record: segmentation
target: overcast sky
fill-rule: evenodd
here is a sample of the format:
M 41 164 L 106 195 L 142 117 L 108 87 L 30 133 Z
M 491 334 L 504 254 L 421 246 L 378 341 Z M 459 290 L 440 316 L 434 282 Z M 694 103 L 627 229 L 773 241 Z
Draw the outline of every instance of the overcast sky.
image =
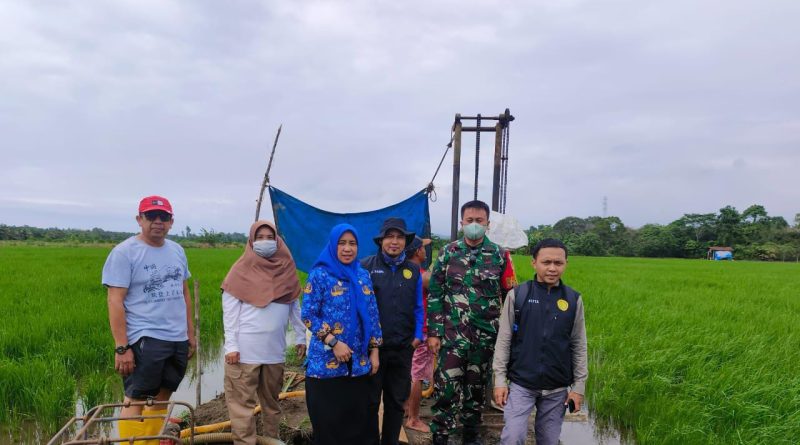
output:
M 800 209 L 797 169 L 800 162 L 800 4 L 797 0 L 651 1 L 566 0 L 529 2 L 399 1 L 74 1 L 0 1 L 0 223 L 134 231 L 137 200 L 148 194 L 161 194 L 173 201 L 177 232 L 184 227 L 247 232 L 276 128 L 284 124 L 270 180 L 275 186 L 317 207 L 338 212 L 371 210 L 393 204 L 426 187 L 443 153 L 455 113 L 496 115 L 508 107 L 517 120 L 511 125 L 508 211 L 524 226 L 553 223 L 564 217 L 602 215 L 604 195 L 608 197 L 608 214 L 619 216 L 628 226 L 669 222 L 688 212 L 714 212 L 728 203 L 742 210 L 756 202 L 791 222 Z M 448 234 L 453 157 L 449 154 L 435 182 L 439 201 L 431 204 L 433 232 Z M 472 197 L 475 134 L 464 134 L 461 199 Z M 492 137 L 484 132 L 479 197 L 491 200 Z

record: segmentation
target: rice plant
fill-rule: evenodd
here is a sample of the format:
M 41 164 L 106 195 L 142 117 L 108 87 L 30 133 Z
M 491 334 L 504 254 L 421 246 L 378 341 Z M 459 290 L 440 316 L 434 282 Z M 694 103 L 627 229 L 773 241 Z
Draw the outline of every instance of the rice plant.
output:
M 682 260 L 571 257 L 564 281 L 582 292 L 585 303 L 590 355 L 590 376 L 586 395 L 596 415 L 608 425 L 619 426 L 639 444 L 800 444 L 800 375 L 795 368 L 800 359 L 800 265 L 791 263 L 717 262 Z M 87 406 L 117 399 L 120 395 L 120 380 L 113 370 L 113 343 L 107 321 L 106 293 L 100 284 L 101 267 L 111 247 L 0 246 L 0 376 L 0 422 L 6 429 L 19 430 L 30 420 L 38 422 L 44 437 L 74 413 L 77 397 Z M 191 271 L 201 284 L 201 332 L 206 358 L 214 357 L 223 336 L 219 285 L 242 249 L 186 249 Z M 514 257 L 519 279 L 530 279 L 533 275 L 529 256 Z
M 113 368 L 113 342 L 108 323 L 106 293 L 100 282 L 102 266 L 111 247 L 48 247 L 0 245 L 0 331 L 0 424 L 13 431 L 33 420 L 45 437 L 75 413 L 76 401 L 79 397 L 85 406 L 118 400 L 121 396 L 121 380 Z M 201 339 L 205 345 L 205 355 L 209 358 L 216 355 L 222 338 L 221 309 L 219 286 L 230 266 L 241 253 L 241 249 L 188 249 L 187 254 L 193 276 L 201 282 Z
M 594 411 L 608 422 L 620 425 L 641 444 L 800 444 L 800 377 L 796 365 L 800 359 L 800 298 L 800 265 L 791 263 L 717 262 L 693 260 L 573 257 L 563 280 L 583 293 L 585 304 L 590 356 L 590 375 L 587 392 Z M 532 277 L 529 258 L 516 258 L 517 272 L 525 279 Z

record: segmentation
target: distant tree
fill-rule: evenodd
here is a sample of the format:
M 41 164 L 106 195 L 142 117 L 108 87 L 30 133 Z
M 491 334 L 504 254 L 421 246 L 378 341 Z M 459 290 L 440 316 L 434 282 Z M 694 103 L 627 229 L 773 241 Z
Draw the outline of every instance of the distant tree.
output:
M 785 219 L 779 216 L 774 217 L 770 217 L 764 207 L 760 205 L 752 205 L 742 213 L 742 219 L 743 223 L 740 228 L 742 237 L 740 241 L 746 244 L 773 242 L 780 238 L 780 234 L 786 230 L 789 226 Z
M 717 218 L 715 213 L 708 213 L 706 214 L 685 214 L 679 219 L 669 224 L 681 230 L 683 236 L 690 238 L 697 242 L 713 240 L 715 237 L 715 226 Z
M 619 239 L 615 245 L 609 250 L 608 255 L 616 256 L 631 257 L 636 255 L 635 246 L 635 240 L 637 232 L 635 229 L 625 227 L 619 235 Z
M 208 230 L 204 228 L 201 228 L 201 235 L 197 238 L 200 242 L 205 243 L 213 247 L 217 245 L 221 240 L 221 234 L 215 231 L 214 229 Z
M 573 236 L 568 247 L 574 253 L 578 255 L 595 256 L 603 256 L 606 254 L 606 250 L 602 240 L 599 235 L 593 232 L 589 232 Z
M 763 206 L 754 204 L 747 208 L 741 215 L 741 220 L 746 223 L 754 224 L 759 222 L 760 220 L 768 218 L 767 212 Z
M 649 257 L 674 257 L 680 255 L 680 249 L 677 240 L 668 227 L 663 226 L 656 224 L 647 224 L 638 230 L 635 243 L 635 251 L 638 256 Z
M 431 234 L 431 242 L 432 248 L 434 252 L 441 249 L 444 246 L 449 243 L 449 238 L 443 238 L 435 234 Z
M 548 238 L 557 238 L 558 236 L 550 225 L 540 225 L 536 227 L 531 226 L 528 231 L 529 247 L 531 247 L 541 240 Z
M 770 217 L 767 219 L 767 223 L 772 229 L 777 230 L 781 230 L 786 229 L 790 227 L 788 223 L 784 218 L 780 216 Z
M 553 225 L 553 230 L 555 234 L 563 239 L 568 238 L 573 235 L 578 235 L 586 232 L 589 228 L 589 223 L 585 220 L 577 217 L 569 216 L 571 217 L 566 217 L 560 220 Z
M 738 250 L 737 256 L 742 258 L 753 259 L 763 261 L 775 261 L 781 259 L 781 248 L 778 244 L 772 243 L 766 243 L 762 244 L 750 244 Z
M 706 253 L 707 246 L 704 246 L 696 240 L 690 239 L 684 242 L 682 251 L 683 257 L 688 258 L 702 258 Z
M 741 220 L 742 220 L 741 216 L 737 210 L 729 205 L 720 209 L 719 214 L 717 217 L 717 239 L 720 244 L 727 246 L 733 246 L 736 242 L 739 236 Z
M 592 216 L 585 219 L 588 225 L 588 232 L 595 234 L 599 238 L 602 251 L 597 255 L 624 255 L 627 249 L 624 246 L 630 242 L 629 232 L 619 217 L 613 216 L 606 217 Z

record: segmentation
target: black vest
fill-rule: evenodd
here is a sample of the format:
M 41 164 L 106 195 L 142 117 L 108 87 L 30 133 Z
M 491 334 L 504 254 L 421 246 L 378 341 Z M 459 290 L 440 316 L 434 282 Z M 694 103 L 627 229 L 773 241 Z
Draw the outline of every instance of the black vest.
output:
M 384 347 L 393 348 L 410 346 L 414 338 L 416 322 L 416 318 L 414 310 L 417 302 L 417 287 L 420 277 L 419 266 L 407 260 L 395 268 L 395 272 L 383 259 L 383 253 L 379 253 L 363 259 L 361 264 L 370 274 L 377 303 L 383 337 Z
M 579 295 L 576 291 L 562 283 L 548 292 L 546 284 L 531 281 L 524 283 L 515 290 L 515 317 L 508 377 L 514 383 L 532 390 L 549 390 L 568 386 L 573 383 L 572 349 L 570 344 L 571 334 L 575 319 L 577 302 Z

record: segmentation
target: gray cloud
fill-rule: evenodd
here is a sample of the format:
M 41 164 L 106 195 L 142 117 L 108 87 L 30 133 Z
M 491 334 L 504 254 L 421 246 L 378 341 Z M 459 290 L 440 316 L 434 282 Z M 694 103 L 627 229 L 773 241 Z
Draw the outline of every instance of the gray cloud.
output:
M 440 2 L 183 2 L 143 1 L 34 3 L 11 0 L 0 5 L 0 129 L 4 136 L 0 169 L 0 223 L 136 230 L 132 217 L 139 197 L 157 192 L 173 199 L 178 224 L 243 232 L 248 226 L 276 127 L 285 124 L 271 178 L 275 185 L 315 206 L 337 211 L 362 211 L 398 202 L 426 185 L 442 155 L 454 114 L 497 114 L 508 106 L 518 119 L 511 128 L 509 209 L 525 226 L 553 222 L 567 215 L 585 216 L 601 214 L 603 196 L 608 196 L 609 211 L 631 225 L 671 221 L 686 212 L 712 212 L 729 203 L 741 208 L 757 202 L 790 220 L 800 209 L 793 179 L 800 154 L 799 36 L 794 29 L 800 5 L 792 1 L 580 1 L 535 4 Z M 436 182 L 439 201 L 431 205 L 434 231 L 448 233 L 451 159 L 448 155 Z M 465 135 L 461 198 L 472 196 L 473 138 Z M 479 196 L 490 199 L 491 139 L 483 144 Z

